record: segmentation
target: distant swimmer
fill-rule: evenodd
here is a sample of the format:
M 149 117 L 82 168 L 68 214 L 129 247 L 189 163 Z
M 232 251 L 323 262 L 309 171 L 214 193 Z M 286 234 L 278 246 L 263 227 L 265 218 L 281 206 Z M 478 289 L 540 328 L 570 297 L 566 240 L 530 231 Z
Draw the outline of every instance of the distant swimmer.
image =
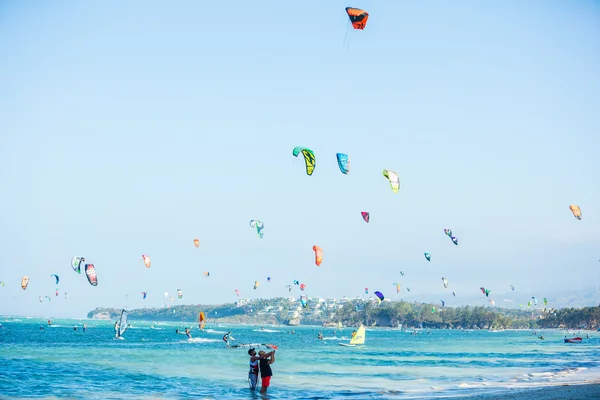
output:
M 545 340 L 544 336 L 542 335 L 540 335 L 539 338 L 541 340 Z
M 40 329 L 41 330 L 42 330 L 43 332 L 44 328 L 41 324 Z
M 77 329 L 77 327 L 75 326 L 73 328 L 75 332 Z
M 324 339 L 323 336 L 322 332 L 319 332 L 318 334 L 318 338 L 319 340 L 323 340 Z

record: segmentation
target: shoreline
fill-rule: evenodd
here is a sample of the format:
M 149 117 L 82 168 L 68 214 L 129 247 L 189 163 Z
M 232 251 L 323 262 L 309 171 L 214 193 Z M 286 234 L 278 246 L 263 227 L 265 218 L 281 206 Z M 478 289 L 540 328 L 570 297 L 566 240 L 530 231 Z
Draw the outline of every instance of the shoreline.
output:
M 599 379 L 587 382 L 562 383 L 554 385 L 549 385 L 540 387 L 510 388 L 495 390 L 488 392 L 481 392 L 476 394 L 453 397 L 453 396 L 447 398 L 471 400 L 514 400 L 518 399 L 553 400 L 559 400 L 600 399 L 600 381 Z

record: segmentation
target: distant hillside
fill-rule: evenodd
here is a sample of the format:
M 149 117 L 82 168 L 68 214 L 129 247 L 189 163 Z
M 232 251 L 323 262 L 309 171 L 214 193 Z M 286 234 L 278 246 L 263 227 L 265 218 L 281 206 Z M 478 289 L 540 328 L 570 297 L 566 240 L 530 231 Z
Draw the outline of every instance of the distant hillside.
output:
M 190 324 L 197 322 L 200 310 L 204 312 L 208 322 L 262 324 L 315 325 L 336 326 L 339 322 L 346 326 L 355 326 L 359 325 L 396 327 L 401 324 L 406 327 L 487 329 L 492 328 L 584 327 L 595 329 L 600 321 L 600 307 L 554 309 L 540 305 L 517 309 L 483 306 L 442 307 L 438 304 L 431 304 L 401 301 L 397 302 L 386 301 L 378 303 L 361 299 L 325 300 L 311 300 L 306 308 L 302 307 L 297 299 L 276 298 L 272 299 L 245 300 L 221 305 L 183 305 L 161 308 L 128 310 L 130 320 L 163 321 L 180 322 Z M 122 309 L 106 308 L 98 308 L 88 313 L 88 318 L 117 320 Z

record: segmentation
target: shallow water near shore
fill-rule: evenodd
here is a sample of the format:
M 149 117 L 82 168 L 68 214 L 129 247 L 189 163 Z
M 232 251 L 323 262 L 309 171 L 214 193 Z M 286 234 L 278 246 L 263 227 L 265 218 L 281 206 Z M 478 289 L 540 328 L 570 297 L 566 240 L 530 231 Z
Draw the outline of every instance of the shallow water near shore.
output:
M 453 397 L 509 388 L 592 381 L 600 377 L 600 333 L 582 332 L 583 344 L 564 344 L 565 331 L 543 330 L 544 340 L 540 340 L 530 331 L 505 330 L 500 332 L 453 330 L 423 330 L 417 335 L 395 329 L 367 328 L 365 346 L 357 348 L 338 346 L 349 341 L 352 328 L 345 328 L 335 334 L 331 328 L 274 326 L 222 325 L 208 324 L 203 333 L 196 325 L 192 330 L 193 340 L 175 333 L 176 328 L 183 329 L 185 324 L 130 321 L 133 325 L 124 335 L 125 340 L 115 340 L 111 321 L 55 319 L 50 327 L 43 318 L 17 318 L 3 322 L 0 331 L 0 396 L 20 398 L 151 399 L 221 398 L 236 399 L 263 398 L 259 394 L 250 392 L 247 381 L 248 365 L 247 348 L 227 348 L 221 337 L 230 330 L 237 343 L 272 343 L 278 346 L 268 398 L 279 399 L 371 398 L 377 399 Z M 317 340 L 318 331 L 323 331 L 326 340 Z M 82 331 L 84 321 L 89 329 Z

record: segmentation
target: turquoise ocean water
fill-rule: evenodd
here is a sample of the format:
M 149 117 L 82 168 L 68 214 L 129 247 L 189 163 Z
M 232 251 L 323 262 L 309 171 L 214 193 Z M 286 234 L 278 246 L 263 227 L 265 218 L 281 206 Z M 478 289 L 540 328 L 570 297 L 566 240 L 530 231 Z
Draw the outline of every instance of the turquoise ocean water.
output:
M 247 381 L 248 357 L 246 348 L 228 349 L 222 339 L 223 334 L 231 330 L 236 343 L 272 343 L 278 346 L 268 399 L 320 399 L 349 398 L 362 399 L 443 398 L 518 387 L 545 385 L 552 383 L 588 381 L 600 377 L 600 333 L 593 332 L 580 344 L 565 344 L 562 339 L 568 332 L 546 330 L 542 332 L 546 340 L 537 339 L 530 331 L 507 330 L 499 332 L 447 330 L 423 330 L 417 335 L 395 329 L 375 328 L 366 330 L 366 346 L 359 348 L 341 347 L 339 343 L 349 341 L 352 328 L 344 328 L 334 336 L 332 328 L 310 327 L 294 327 L 274 326 L 220 325 L 208 324 L 202 333 L 196 325 L 192 330 L 193 340 L 175 333 L 176 328 L 183 328 L 185 324 L 130 321 L 133 325 L 124 335 L 125 340 L 115 340 L 111 321 L 53 319 L 50 328 L 43 318 L 3 318 L 0 330 L 0 398 L 163 399 L 213 398 L 226 399 L 259 399 L 264 397 L 249 390 Z M 319 329 L 324 332 L 325 340 L 316 340 Z M 84 321 L 89 329 L 82 331 Z

